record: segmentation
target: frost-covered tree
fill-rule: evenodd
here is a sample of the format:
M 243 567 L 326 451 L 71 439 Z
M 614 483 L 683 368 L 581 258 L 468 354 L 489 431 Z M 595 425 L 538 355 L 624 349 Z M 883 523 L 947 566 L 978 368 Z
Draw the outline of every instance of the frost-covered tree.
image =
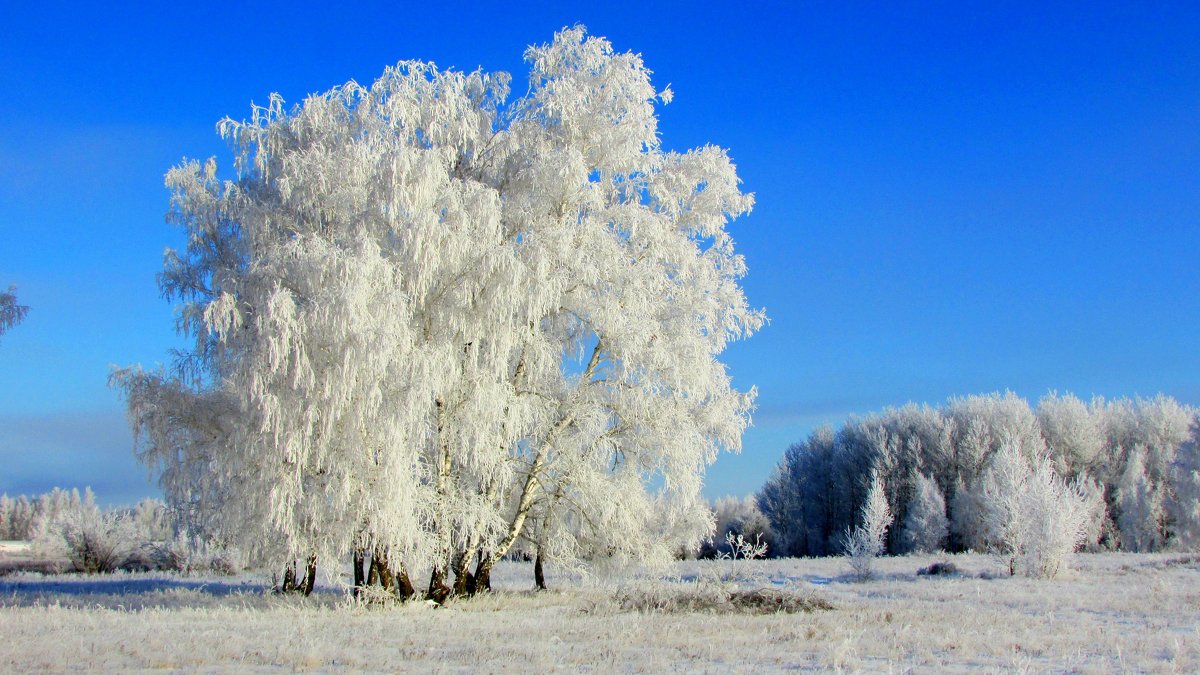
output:
M 878 471 L 873 471 L 866 498 L 860 511 L 860 522 L 852 529 L 847 529 L 843 536 L 843 551 L 855 575 L 862 580 L 873 576 L 873 560 L 883 553 L 888 529 L 894 520 L 888 506 L 883 479 Z
M 946 506 L 944 497 L 936 482 L 931 477 L 921 474 L 916 481 L 917 489 L 904 521 L 902 538 L 907 552 L 932 552 L 940 550 L 944 547 L 949 531 L 949 525 L 946 513 Z
M 2 335 L 23 320 L 26 316 L 28 312 L 28 306 L 17 304 L 16 287 L 10 285 L 7 291 L 0 292 L 0 335 Z
M 1036 412 L 1041 432 L 1052 455 L 1055 459 L 1057 471 L 1064 474 L 1083 472 L 1094 473 L 1098 463 L 1104 461 L 1104 436 L 1099 419 L 1085 403 L 1071 394 L 1059 396 L 1055 391 L 1038 401 Z
M 329 560 L 353 550 L 360 574 L 368 557 L 393 571 L 428 568 L 432 597 L 485 584 L 493 564 L 520 543 L 532 541 L 555 562 L 665 560 L 682 545 L 695 545 L 709 527 L 699 492 L 704 470 L 720 450 L 738 450 L 754 395 L 734 390 L 719 356 L 729 340 L 748 336 L 764 319 L 748 306 L 738 282 L 746 268 L 724 226 L 752 206 L 725 151 L 708 146 L 682 154 L 661 149 L 655 106 L 671 96 L 652 87 L 642 60 L 576 28 L 526 52 L 532 70 L 528 93 L 510 102 L 507 74 L 445 72 L 427 63 L 400 63 L 367 88 L 352 82 L 288 108 L 277 95 L 247 121 L 219 125 L 235 152 L 235 180 L 219 180 L 215 162 L 187 162 L 167 175 L 174 194 L 172 219 L 187 232 L 188 248 L 167 254 L 162 288 L 180 304 L 181 326 L 196 342 L 176 373 L 119 372 L 113 380 L 127 391 L 142 458 L 163 472 L 167 497 L 266 562 Z
M 1105 441 L 1103 460 L 1097 464 L 1096 475 L 1104 485 L 1109 515 L 1105 530 L 1109 545 L 1118 545 L 1128 550 L 1153 550 L 1166 544 L 1172 528 L 1173 511 L 1170 507 L 1174 500 L 1171 468 L 1185 440 L 1196 411 L 1160 394 L 1154 398 L 1118 399 L 1107 401 L 1098 397 L 1091 402 L 1092 414 L 1100 419 Z
M 834 471 L 832 462 L 837 450 L 834 430 L 829 427 L 819 427 L 804 441 L 790 446 L 757 496 L 758 507 L 767 518 L 776 536 L 775 555 L 804 556 L 836 554 L 836 539 L 844 528 L 836 511 L 834 494 L 839 478 Z
M 1031 459 L 1015 447 L 1004 447 L 994 455 L 983 477 L 982 494 L 982 515 L 989 547 L 1005 559 L 1010 574 L 1044 578 L 1054 577 L 1068 566 L 1070 555 L 1087 539 L 1089 519 L 1093 508 L 1087 491 L 1078 481 L 1068 482 L 1055 472 L 1051 458 L 1044 454 Z
M 1165 506 L 1160 486 L 1154 483 L 1148 475 L 1145 459 L 1147 451 L 1139 444 L 1131 451 L 1117 488 L 1117 502 L 1119 509 L 1117 520 L 1120 531 L 1122 546 L 1126 551 L 1141 552 L 1158 550 L 1164 544 L 1162 534 L 1165 515 Z

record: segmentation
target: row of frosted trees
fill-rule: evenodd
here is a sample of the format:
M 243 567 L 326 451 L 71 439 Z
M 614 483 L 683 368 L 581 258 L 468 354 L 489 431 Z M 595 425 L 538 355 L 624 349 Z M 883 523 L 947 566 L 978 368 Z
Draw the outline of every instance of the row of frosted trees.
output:
M 560 564 L 669 559 L 678 548 L 697 545 L 711 525 L 700 494 L 703 472 L 721 450 L 739 449 L 754 393 L 736 391 L 718 357 L 728 341 L 753 333 L 765 317 L 748 306 L 738 282 L 746 268 L 724 227 L 752 206 L 725 151 L 709 146 L 680 154 L 661 148 L 655 108 L 671 95 L 654 89 L 642 60 L 576 28 L 527 51 L 531 85 L 521 98 L 509 100 L 509 75 L 447 71 L 426 63 L 401 63 L 368 87 L 351 82 L 288 109 L 277 96 L 245 122 L 226 120 L 218 127 L 236 154 L 236 178 L 220 180 L 215 161 L 186 163 L 167 174 L 174 201 L 170 218 L 185 230 L 187 248 L 168 252 L 160 282 L 195 345 L 170 372 L 120 371 L 112 379 L 127 397 L 141 459 L 161 473 L 164 494 L 187 528 L 235 546 L 257 563 L 287 567 L 283 586 L 311 590 L 318 564 L 339 570 L 353 555 L 356 587 L 373 584 L 403 597 L 421 591 L 435 599 L 486 588 L 495 561 L 519 549 Z
M 82 494 L 78 489 L 68 490 L 56 488 L 49 492 L 34 496 L 20 495 L 11 498 L 8 494 L 0 495 L 0 540 L 18 540 L 32 541 L 47 523 L 51 523 L 68 514 L 96 508 L 95 497 L 89 487 Z
M 1151 552 L 1169 547 L 1194 547 L 1200 540 L 1200 456 L 1196 410 L 1167 397 L 1083 401 L 1071 395 L 1047 395 L 1034 407 L 1012 393 L 953 398 L 940 407 L 910 405 L 847 421 L 839 429 L 819 428 L 804 441 L 790 447 L 756 500 L 771 524 L 778 555 L 817 556 L 841 553 L 844 533 L 856 526 L 875 472 L 880 477 L 894 523 L 886 535 L 886 552 L 895 554 L 921 550 L 987 550 L 994 547 L 994 528 L 987 519 L 996 498 L 993 478 L 1015 454 L 1032 466 L 1047 459 L 1047 470 L 1069 482 L 1090 508 L 1084 544 L 1091 548 Z

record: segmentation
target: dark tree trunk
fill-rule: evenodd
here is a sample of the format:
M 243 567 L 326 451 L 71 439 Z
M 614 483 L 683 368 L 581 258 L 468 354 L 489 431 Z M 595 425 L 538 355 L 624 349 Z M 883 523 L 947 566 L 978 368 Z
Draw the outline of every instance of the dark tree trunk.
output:
M 378 570 L 379 585 L 386 591 L 390 593 L 394 591 L 394 577 L 385 557 L 377 560 L 373 560 L 373 565 L 377 566 Z
M 490 575 L 492 565 L 490 562 L 490 556 L 481 552 L 479 561 L 474 578 L 474 589 L 473 593 L 491 592 Z
M 377 552 L 372 555 L 368 568 L 367 586 L 373 586 L 379 583 L 380 576 L 379 572 L 380 564 L 380 558 Z
M 365 550 L 357 547 L 354 552 L 353 563 L 353 571 L 354 579 L 353 596 L 358 597 L 365 584 L 364 569 L 366 558 Z
M 282 583 L 279 587 L 279 592 L 283 593 L 294 592 L 297 588 L 295 562 L 287 564 L 284 574 Z
M 445 584 L 446 576 L 445 569 L 435 569 L 432 571 L 427 595 L 428 599 L 432 600 L 440 604 L 444 602 L 449 596 L 452 590 Z
M 396 591 L 402 601 L 406 601 L 414 596 L 415 590 L 403 564 L 399 565 L 396 577 Z
M 314 555 L 308 558 L 307 563 L 306 576 L 302 590 L 303 593 L 306 597 L 310 595 L 314 589 L 315 585 L 317 571 L 316 556 Z
M 545 581 L 543 565 L 543 557 L 540 545 L 537 551 L 534 563 L 534 575 L 535 585 L 537 590 L 548 590 Z

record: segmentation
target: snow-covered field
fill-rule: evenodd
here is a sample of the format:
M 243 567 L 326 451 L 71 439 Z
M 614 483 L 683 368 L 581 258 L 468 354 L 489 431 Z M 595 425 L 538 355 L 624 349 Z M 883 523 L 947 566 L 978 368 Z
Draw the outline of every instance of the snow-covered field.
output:
M 216 671 L 506 671 L 589 670 L 594 672 L 687 670 L 753 672 L 792 669 L 891 671 L 967 670 L 1078 671 L 1200 671 L 1200 557 L 1175 554 L 1098 554 L 1077 557 L 1075 571 L 1050 582 L 1002 577 L 996 559 L 974 554 L 949 558 L 967 574 L 957 577 L 918 577 L 915 570 L 945 557 L 905 557 L 880 560 L 878 580 L 850 582 L 845 563 L 836 559 L 681 563 L 667 574 L 588 580 L 550 575 L 551 592 L 532 593 L 530 565 L 506 562 L 495 573 L 496 593 L 435 608 L 419 603 L 387 607 L 354 605 L 337 586 L 326 583 L 309 599 L 269 594 L 269 580 L 260 574 L 234 578 L 188 578 L 154 573 L 99 577 L 11 575 L 0 580 L 0 671 L 20 672 L 170 669 Z M 734 588 L 765 587 L 827 600 L 834 608 L 800 613 L 756 613 L 706 601 Z M 692 610 L 669 609 L 677 598 L 691 599 Z

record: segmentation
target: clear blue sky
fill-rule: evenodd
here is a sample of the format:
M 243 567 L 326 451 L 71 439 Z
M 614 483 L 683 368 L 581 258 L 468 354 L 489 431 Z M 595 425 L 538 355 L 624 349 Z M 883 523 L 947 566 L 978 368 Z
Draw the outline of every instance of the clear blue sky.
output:
M 908 401 L 936 403 L 954 395 L 1009 389 L 1034 399 L 1055 388 L 1085 397 L 1166 394 L 1200 405 L 1200 3 L 1082 3 L 1074 9 L 1046 10 L 1037 3 L 829 3 L 835 10 L 805 8 L 798 3 L 687 3 L 643 7 L 641 2 L 475 6 L 400 2 L 342 9 L 338 4 L 149 3 L 140 10 L 117 3 L 9 2 L 0 7 L 0 285 L 17 284 L 29 318 L 0 339 L 0 493 L 91 484 L 106 502 L 127 502 L 156 491 L 132 457 L 121 402 L 105 385 L 110 365 L 165 363 L 179 338 L 154 282 L 163 249 L 179 237 L 163 220 L 168 198 L 161 176 L 183 157 L 227 156 L 212 127 L 225 114 L 240 118 L 275 90 L 291 102 L 352 78 L 366 83 L 400 59 L 422 59 L 461 69 L 505 70 L 524 78 L 523 48 L 575 23 L 643 55 L 659 87 L 671 83 L 676 101 L 660 111 L 664 144 L 678 150 L 710 142 L 729 148 L 758 206 L 731 229 L 750 266 L 747 295 L 771 315 L 771 326 L 725 355 L 739 386 L 759 386 L 759 408 L 742 456 L 722 458 L 709 473 L 709 496 L 756 491 L 786 446 L 818 424 Z

